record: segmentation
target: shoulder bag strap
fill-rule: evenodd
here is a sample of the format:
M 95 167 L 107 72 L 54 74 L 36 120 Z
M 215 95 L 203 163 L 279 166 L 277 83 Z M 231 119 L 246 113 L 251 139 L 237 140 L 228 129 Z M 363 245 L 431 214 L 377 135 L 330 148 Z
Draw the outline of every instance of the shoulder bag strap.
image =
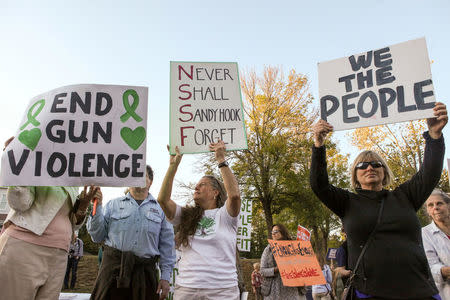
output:
M 374 228 L 366 242 L 359 256 L 351 277 L 353 278 L 354 274 L 355 275 L 360 263 L 362 258 L 364 254 L 367 249 L 368 245 L 373 238 L 377 228 L 380 223 L 382 213 L 385 199 L 383 197 L 379 210 L 378 215 L 377 222 Z

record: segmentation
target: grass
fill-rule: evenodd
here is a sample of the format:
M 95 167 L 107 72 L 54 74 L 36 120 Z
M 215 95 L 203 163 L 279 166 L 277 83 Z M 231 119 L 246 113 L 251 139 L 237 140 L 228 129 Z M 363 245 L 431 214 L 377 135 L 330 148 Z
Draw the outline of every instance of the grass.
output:
M 75 289 L 71 290 L 67 290 L 63 289 L 62 292 L 81 293 L 90 293 L 93 288 L 97 274 L 98 268 L 98 260 L 96 255 L 86 255 L 79 260 L 78 266 L 77 279 Z M 254 295 L 252 294 L 251 281 L 251 273 L 253 269 L 253 263 L 259 262 L 259 259 L 241 259 L 241 267 L 243 274 L 246 289 L 249 293 L 248 300 L 254 300 Z

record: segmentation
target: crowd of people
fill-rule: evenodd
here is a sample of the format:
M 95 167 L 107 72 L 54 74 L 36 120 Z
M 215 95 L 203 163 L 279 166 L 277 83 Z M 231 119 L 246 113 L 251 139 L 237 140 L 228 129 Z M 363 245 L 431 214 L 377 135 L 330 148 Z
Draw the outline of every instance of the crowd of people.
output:
M 146 185 L 142 187 L 129 187 L 127 193 L 104 204 L 101 190 L 98 186 L 85 187 L 79 195 L 76 187 L 8 187 L 7 198 L 11 209 L 0 236 L 0 297 L 6 299 L 58 299 L 62 284 L 68 287 L 70 270 L 72 274 L 71 288 L 75 286 L 77 265 L 82 253 L 82 245 L 73 234 L 84 222 L 93 241 L 102 244 L 102 260 L 90 299 L 165 299 L 169 292 L 169 280 L 176 261 L 175 249 L 180 253 L 177 281 L 174 294 L 175 300 L 204 299 L 239 299 L 236 237 L 241 198 L 238 182 L 228 165 L 224 141 L 210 144 L 210 151 L 214 153 L 221 179 L 208 175 L 202 177 L 196 185 L 193 196 L 193 205 L 181 206 L 171 199 L 173 182 L 182 159 L 179 149 L 175 147 L 175 155 L 170 155 L 169 166 L 156 199 L 149 191 L 153 181 L 153 169 L 146 166 Z M 314 143 L 312 151 L 310 178 L 311 188 L 321 202 L 341 218 L 348 241 L 338 250 L 338 265 L 333 271 L 319 255 L 318 260 L 326 282 L 312 287 L 312 298 L 317 299 L 330 299 L 340 293 L 346 283 L 350 288 L 341 292 L 347 294 L 347 299 L 450 299 L 450 245 L 449 196 L 435 188 L 441 176 L 445 149 L 442 131 L 448 120 L 446 106 L 437 102 L 434 109 L 435 118 L 428 119 L 428 131 L 424 133 L 425 147 L 423 161 L 419 171 L 410 179 L 391 190 L 386 189 L 395 179 L 385 160 L 375 151 L 364 151 L 357 156 L 351 168 L 352 190 L 338 188 L 329 183 L 326 162 L 326 136 L 334 129 L 325 121 L 320 119 L 312 128 Z M 262 255 L 260 264 L 255 264 L 252 279 L 253 291 L 258 299 L 307 299 L 306 287 L 288 287 L 284 285 L 271 250 L 267 245 Z M 291 240 L 290 235 L 284 224 L 274 224 L 271 234 L 273 240 Z M 424 203 L 433 223 L 421 229 L 416 213 Z M 87 216 L 88 205 L 95 201 L 98 207 Z

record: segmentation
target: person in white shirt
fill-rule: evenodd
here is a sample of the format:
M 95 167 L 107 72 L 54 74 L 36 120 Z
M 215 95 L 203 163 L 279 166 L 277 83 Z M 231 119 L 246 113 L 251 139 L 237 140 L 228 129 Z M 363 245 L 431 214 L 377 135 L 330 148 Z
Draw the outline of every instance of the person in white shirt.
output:
M 160 205 L 169 221 L 177 227 L 175 239 L 176 248 L 181 251 L 181 258 L 179 262 L 179 271 L 174 296 L 175 300 L 207 299 L 216 300 L 226 299 L 235 300 L 239 299 L 239 294 L 236 263 L 236 238 L 238 218 L 241 205 L 240 193 L 237 181 L 227 163 L 225 159 L 225 145 L 223 141 L 210 144 L 209 150 L 215 152 L 215 157 L 223 179 L 223 184 L 213 176 L 203 176 L 197 184 L 193 197 L 196 206 L 181 207 L 171 200 L 171 194 L 174 178 L 182 157 L 177 146 L 175 155 L 170 155 L 170 164 L 160 190 L 158 198 Z
M 433 220 L 430 224 L 422 228 L 422 235 L 424 248 L 432 274 L 440 295 L 443 300 L 450 300 L 450 197 L 442 191 L 438 189 L 435 189 L 427 200 L 425 206 L 428 214 Z

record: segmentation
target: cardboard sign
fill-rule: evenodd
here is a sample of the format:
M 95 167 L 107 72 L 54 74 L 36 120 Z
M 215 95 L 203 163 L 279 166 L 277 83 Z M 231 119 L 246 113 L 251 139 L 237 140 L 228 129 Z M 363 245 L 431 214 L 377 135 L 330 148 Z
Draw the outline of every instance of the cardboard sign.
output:
M 321 284 L 325 284 L 326 282 L 321 269 L 315 255 L 310 242 L 308 241 L 290 241 L 288 240 L 284 241 L 268 240 L 270 246 L 281 276 L 282 280 L 284 286 L 299 286 Z
M 310 241 L 311 234 L 309 230 L 304 227 L 300 225 L 298 225 L 297 234 L 297 240 L 308 241 Z
M 171 154 L 175 154 L 175 145 L 180 148 L 181 153 L 194 153 L 209 152 L 209 144 L 223 139 L 228 151 L 235 150 L 247 149 L 247 143 L 237 63 L 180 62 L 171 62 L 170 67 L 170 150 Z
M 90 184 L 104 186 L 145 186 L 148 87 L 81 84 L 62 87 L 37 96 L 31 99 L 14 139 L 3 153 L 0 177 L 0 185 L 7 186 L 13 185 L 30 186 L 81 186 Z
M 243 199 L 241 203 L 241 211 L 239 217 L 237 233 L 237 247 L 239 251 L 250 252 L 251 242 L 251 235 L 252 225 L 251 227 L 252 219 L 252 201 L 248 199 Z
M 326 260 L 336 259 L 337 249 L 338 248 L 329 248 L 327 254 L 326 258 L 328 259 Z
M 421 119 L 432 117 L 435 98 L 425 37 L 391 46 L 318 64 L 319 80 L 319 91 L 321 118 L 334 126 L 334 130 L 341 130 Z

